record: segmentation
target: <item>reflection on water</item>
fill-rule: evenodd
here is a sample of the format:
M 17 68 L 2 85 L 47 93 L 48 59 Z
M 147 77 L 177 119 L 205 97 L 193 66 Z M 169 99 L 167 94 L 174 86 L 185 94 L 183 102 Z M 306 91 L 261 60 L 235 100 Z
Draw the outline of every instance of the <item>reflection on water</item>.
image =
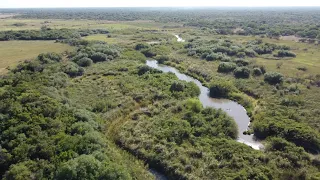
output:
M 155 180 L 168 180 L 168 178 L 163 174 L 153 169 L 149 169 L 149 172 L 155 176 Z
M 238 142 L 240 142 L 252 147 L 252 148 L 257 149 L 261 149 L 263 146 L 260 142 L 256 141 L 253 135 L 243 135 L 243 132 L 247 130 L 250 123 L 250 119 L 247 114 L 245 108 L 239 104 L 233 101 L 226 99 L 220 99 L 210 98 L 208 94 L 209 93 L 209 89 L 208 88 L 203 86 L 201 82 L 191 77 L 181 73 L 176 69 L 172 67 L 158 64 L 156 60 L 147 60 L 146 65 L 153 68 L 160 70 L 166 73 L 171 72 L 175 74 L 180 80 L 183 80 L 189 82 L 193 82 L 200 88 L 201 92 L 199 99 L 202 103 L 204 107 L 211 107 L 224 110 L 226 113 L 234 119 L 238 126 L 239 131 Z M 180 39 L 179 35 L 177 38 Z
M 176 39 L 177 37 L 177 42 L 184 42 L 186 41 L 179 36 L 180 35 L 175 35 Z

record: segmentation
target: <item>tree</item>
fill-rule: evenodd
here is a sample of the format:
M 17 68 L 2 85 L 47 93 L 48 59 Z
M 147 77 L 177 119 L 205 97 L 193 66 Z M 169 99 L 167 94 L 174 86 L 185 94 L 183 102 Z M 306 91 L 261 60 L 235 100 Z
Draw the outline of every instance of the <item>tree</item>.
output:
M 24 163 L 20 163 L 10 166 L 10 167 L 9 171 L 7 171 L 4 177 L 4 180 L 32 180 L 33 174 L 30 169 L 26 166 L 28 164 Z
M 91 155 L 82 155 L 77 158 L 70 160 L 62 165 L 58 170 L 57 173 L 57 179 L 81 180 L 91 180 L 98 179 L 99 176 L 101 172 L 101 167 L 102 165 L 100 161 L 99 161 Z

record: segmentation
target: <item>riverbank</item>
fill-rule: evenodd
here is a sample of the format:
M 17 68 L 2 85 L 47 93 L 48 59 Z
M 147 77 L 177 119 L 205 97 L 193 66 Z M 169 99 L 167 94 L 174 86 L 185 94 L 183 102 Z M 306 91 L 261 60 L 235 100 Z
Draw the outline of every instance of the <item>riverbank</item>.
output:
M 148 66 L 162 71 L 166 73 L 170 72 L 175 74 L 180 80 L 182 80 L 195 83 L 199 88 L 201 92 L 199 98 L 200 101 L 204 107 L 210 107 L 223 110 L 236 121 L 239 130 L 238 141 L 252 147 L 253 148 L 258 150 L 263 148 L 263 146 L 260 142 L 256 141 L 253 135 L 244 135 L 243 132 L 247 131 L 250 124 L 250 119 L 247 114 L 247 112 L 244 107 L 237 103 L 233 101 L 226 99 L 218 99 L 210 98 L 208 94 L 209 90 L 207 87 L 203 86 L 200 81 L 191 77 L 181 73 L 176 69 L 172 67 L 164 65 L 159 65 L 156 60 L 147 60 L 146 63 Z

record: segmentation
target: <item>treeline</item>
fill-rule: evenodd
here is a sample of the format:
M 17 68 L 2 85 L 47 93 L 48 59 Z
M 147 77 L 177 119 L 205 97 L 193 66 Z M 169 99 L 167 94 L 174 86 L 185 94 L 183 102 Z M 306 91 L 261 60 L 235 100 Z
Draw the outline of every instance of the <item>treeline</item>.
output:
M 79 19 L 102 20 L 123 21 L 146 20 L 152 20 L 160 22 L 174 22 L 184 24 L 184 26 L 192 26 L 202 28 L 214 33 L 221 34 L 259 35 L 264 35 L 274 37 L 294 35 L 305 38 L 319 38 L 319 18 L 320 16 L 318 8 L 303 8 L 276 8 L 271 10 L 262 8 L 250 9 L 206 8 L 197 8 L 188 10 L 171 8 L 113 8 L 98 8 L 76 9 L 47 9 L 43 10 L 33 9 L 32 10 L 28 9 L 10 10 L 10 12 L 22 14 L 16 17 L 21 18 L 54 19 Z
M 31 30 L 11 31 L 4 31 L 0 32 L 0 41 L 21 40 L 52 40 L 73 39 L 78 39 L 84 36 L 87 36 L 91 34 L 107 34 L 110 32 L 109 31 L 102 29 L 86 30 L 82 30 L 62 29 L 53 29 L 44 27 L 40 30 Z
M 227 62 L 231 61 L 236 58 L 241 58 L 250 57 L 248 58 L 257 57 L 260 55 L 271 55 L 271 57 L 277 57 L 281 58 L 286 57 L 294 57 L 297 55 L 289 50 L 291 49 L 289 46 L 272 44 L 273 43 L 264 43 L 261 39 L 257 39 L 252 41 L 247 42 L 243 45 L 244 44 L 237 43 L 227 39 L 219 39 L 210 41 L 206 41 L 194 39 L 192 39 L 184 46 L 188 51 L 188 56 L 192 56 L 199 57 L 208 61 L 222 61 Z

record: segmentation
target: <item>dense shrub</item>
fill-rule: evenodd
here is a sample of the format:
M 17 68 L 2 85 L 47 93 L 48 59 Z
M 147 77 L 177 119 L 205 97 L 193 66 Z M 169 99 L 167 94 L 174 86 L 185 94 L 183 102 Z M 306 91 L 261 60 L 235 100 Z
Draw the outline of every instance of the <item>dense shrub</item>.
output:
M 82 155 L 65 163 L 57 170 L 57 173 L 56 178 L 59 179 L 68 179 L 72 180 L 83 179 L 91 180 L 100 179 L 116 179 L 114 180 L 130 179 L 130 175 L 123 169 L 122 169 L 118 167 L 120 166 L 115 163 L 109 162 L 102 162 L 95 158 L 94 156 L 90 155 Z M 106 159 L 107 161 L 107 157 L 105 157 Z
M 186 84 L 182 82 L 178 82 L 180 81 L 176 82 L 175 82 L 171 85 L 170 90 L 171 91 L 178 91 L 179 92 L 184 91 L 185 87 L 186 89 Z
M 89 58 L 85 57 L 83 58 L 78 61 L 77 62 L 78 65 L 84 67 L 92 66 L 90 65 L 94 62 Z
M 94 53 L 90 58 L 94 61 L 93 62 L 97 63 L 95 62 L 100 62 L 107 61 L 108 60 L 108 56 L 106 54 L 99 52 Z
M 239 66 L 245 66 L 249 65 L 249 61 L 244 59 L 236 59 L 234 62 Z
M 257 122 L 255 122 L 253 127 L 254 133 L 258 138 L 264 139 L 267 137 L 272 136 L 270 137 L 276 136 L 281 137 L 285 139 L 290 142 L 292 142 L 297 145 L 300 146 L 304 147 L 306 150 L 310 150 L 312 152 L 319 152 L 320 150 L 320 135 L 315 130 L 308 126 L 292 121 L 281 121 L 274 119 L 267 119 Z
M 234 88 L 230 82 L 226 81 L 217 81 L 213 82 L 210 86 L 209 91 L 210 89 L 210 97 L 219 98 L 223 97 L 227 97 L 231 94 L 230 93 L 234 91 Z
M 60 62 L 62 60 L 62 56 L 60 54 L 54 53 L 43 53 L 37 56 L 39 57 L 37 59 L 41 62 L 45 64 L 47 63 L 54 62 Z
M 282 50 L 278 51 L 276 56 L 279 57 L 296 57 L 296 54 L 290 51 L 285 50 Z
M 218 72 L 224 73 L 228 73 L 234 71 L 236 68 L 237 67 L 235 63 L 227 62 L 223 62 L 219 64 L 218 68 Z
M 275 84 L 282 83 L 284 78 L 282 74 L 275 72 L 269 72 L 264 75 L 264 80 L 270 84 Z
M 150 67 L 146 65 L 141 65 L 143 66 L 139 66 L 138 69 L 138 75 L 142 75 L 148 72 L 153 73 L 161 73 L 161 71 Z
M 150 48 L 150 45 L 145 43 L 140 43 L 136 45 L 135 48 L 137 50 L 147 49 Z
M 253 74 L 254 76 L 258 76 L 262 75 L 262 72 L 260 68 L 254 68 L 253 70 Z
M 155 58 L 155 60 L 156 58 L 159 64 L 163 64 L 164 62 L 169 61 L 169 57 L 164 55 L 162 55 L 160 56 Z
M 83 58 L 87 58 L 90 56 L 86 53 L 78 52 L 76 55 L 71 58 L 71 62 L 72 61 L 76 63 L 81 59 Z
M 219 54 L 215 53 L 210 53 L 212 54 L 207 55 L 206 58 L 207 61 L 212 61 L 220 59 L 219 58 Z
M 249 78 L 250 76 L 250 69 L 247 67 L 239 67 L 235 69 L 234 72 L 234 76 L 237 78 Z
M 288 106 L 299 106 L 304 104 L 304 101 L 300 98 L 296 96 L 291 96 L 287 97 L 281 100 L 281 105 Z
M 197 99 L 189 99 L 187 100 L 185 105 L 187 109 L 192 110 L 194 112 L 199 113 L 202 109 L 203 107 L 201 102 Z
M 158 54 L 154 51 L 152 50 L 154 49 L 148 48 L 146 49 L 142 49 L 141 53 L 143 53 L 146 57 L 150 57 L 150 58 L 155 56 Z
M 70 62 L 65 65 L 63 65 L 62 70 L 63 72 L 67 74 L 71 77 L 82 76 L 84 72 L 84 69 L 83 68 L 78 66 L 77 64 Z

